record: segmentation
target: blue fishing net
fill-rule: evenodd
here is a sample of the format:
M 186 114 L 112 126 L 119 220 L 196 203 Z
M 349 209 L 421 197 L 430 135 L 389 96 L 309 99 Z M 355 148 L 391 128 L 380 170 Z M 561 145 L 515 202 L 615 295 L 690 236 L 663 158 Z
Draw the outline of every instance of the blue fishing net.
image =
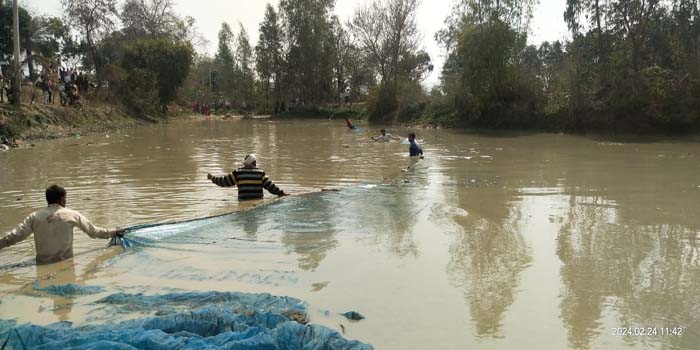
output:
M 16 326 L 7 321 L 0 322 L 0 348 L 9 350 L 30 349 L 102 349 L 111 350 L 134 349 L 252 349 L 346 350 L 350 349 L 369 350 L 371 346 L 357 341 L 344 339 L 338 332 L 319 325 L 306 325 L 290 320 L 289 312 L 305 314 L 305 306 L 298 299 L 259 294 L 212 292 L 195 293 L 174 293 L 150 296 L 118 293 L 99 300 L 96 304 L 114 306 L 132 311 L 152 311 L 164 305 L 174 308 L 167 312 L 156 312 L 156 316 L 140 318 L 121 322 L 73 327 L 69 321 L 43 326 L 27 324 Z
M 67 284 L 59 285 L 49 285 L 45 287 L 40 287 L 39 282 L 35 280 L 32 284 L 33 289 L 37 291 L 45 292 L 49 294 L 67 297 L 75 296 L 79 295 L 96 294 L 102 292 L 103 288 L 99 286 L 83 286 L 71 283 Z

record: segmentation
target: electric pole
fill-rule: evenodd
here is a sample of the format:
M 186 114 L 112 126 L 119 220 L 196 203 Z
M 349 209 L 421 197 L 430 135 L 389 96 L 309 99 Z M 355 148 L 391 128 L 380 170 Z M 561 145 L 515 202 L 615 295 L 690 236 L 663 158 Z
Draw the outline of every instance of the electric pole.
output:
M 20 37 L 19 30 L 18 1 L 19 0 L 13 0 L 13 23 L 14 59 L 14 75 L 13 94 L 14 104 L 17 110 L 18 115 L 21 114 L 21 87 L 22 81 L 21 77 L 20 54 L 20 44 L 19 39 Z

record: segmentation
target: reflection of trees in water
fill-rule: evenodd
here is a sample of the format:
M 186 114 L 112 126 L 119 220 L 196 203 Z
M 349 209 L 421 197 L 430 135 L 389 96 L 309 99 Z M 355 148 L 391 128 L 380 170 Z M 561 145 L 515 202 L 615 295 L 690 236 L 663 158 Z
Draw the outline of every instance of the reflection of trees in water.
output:
M 283 232 L 281 241 L 290 251 L 299 255 L 299 267 L 304 270 L 313 270 L 317 268 L 329 252 L 339 245 L 336 236 L 335 219 L 333 215 L 333 203 L 319 194 L 302 198 L 291 199 L 282 205 L 267 206 L 268 210 L 282 211 L 274 215 L 274 222 L 280 224 Z
M 531 260 L 528 249 L 516 227 L 522 218 L 518 208 L 512 205 L 514 199 L 505 191 L 494 191 L 490 189 L 475 189 L 473 190 L 459 191 L 458 201 L 461 208 L 467 211 L 467 215 L 454 217 L 455 222 L 461 226 L 461 236 L 449 250 L 452 256 L 447 268 L 455 284 L 465 288 L 465 296 L 470 306 L 471 315 L 476 324 L 476 331 L 479 336 L 498 336 L 503 315 L 514 300 L 514 294 L 519 282 L 519 275 Z
M 344 208 L 340 208 L 345 219 L 343 224 L 351 231 L 366 230 L 370 232 L 363 232 L 363 237 L 366 233 L 372 245 L 379 245 L 387 247 L 390 251 L 400 256 L 418 256 L 418 250 L 414 237 L 414 228 L 419 214 L 429 206 L 423 192 L 417 190 L 411 185 L 389 185 L 368 189 L 363 189 L 358 192 L 346 192 L 345 197 L 349 199 Z
M 681 348 L 693 348 L 700 339 L 697 331 L 700 327 L 700 256 L 695 235 L 681 225 L 667 225 L 642 226 L 620 222 L 623 217 L 618 209 L 594 198 L 586 203 L 581 203 L 585 198 L 571 196 L 569 215 L 559 234 L 557 253 L 564 265 L 560 271 L 565 288 L 561 306 L 562 318 L 569 333 L 569 341 L 572 348 L 589 349 L 591 338 L 601 332 L 607 333 L 611 330 L 601 329 L 601 318 L 608 303 L 618 311 L 619 326 L 665 326 L 669 327 L 684 326 L 687 332 L 695 329 L 695 334 L 687 333 L 685 337 L 664 336 L 654 337 L 636 337 L 629 342 L 667 342 Z

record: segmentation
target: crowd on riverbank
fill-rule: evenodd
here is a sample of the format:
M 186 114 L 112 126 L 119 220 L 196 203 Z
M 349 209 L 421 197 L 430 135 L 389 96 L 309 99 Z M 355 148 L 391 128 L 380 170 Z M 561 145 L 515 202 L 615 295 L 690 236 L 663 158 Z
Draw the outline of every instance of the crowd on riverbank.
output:
M 90 80 L 88 73 L 79 70 L 75 68 L 66 68 L 62 67 L 57 71 L 51 65 L 33 80 L 25 80 L 27 87 L 31 89 L 30 103 L 33 104 L 39 102 L 46 104 L 56 104 L 57 101 L 55 97 L 59 96 L 58 103 L 62 106 L 72 106 L 81 107 L 81 96 L 86 94 L 93 85 Z M 11 104 L 13 101 L 13 94 L 12 81 L 0 69 L 0 103 L 7 103 Z

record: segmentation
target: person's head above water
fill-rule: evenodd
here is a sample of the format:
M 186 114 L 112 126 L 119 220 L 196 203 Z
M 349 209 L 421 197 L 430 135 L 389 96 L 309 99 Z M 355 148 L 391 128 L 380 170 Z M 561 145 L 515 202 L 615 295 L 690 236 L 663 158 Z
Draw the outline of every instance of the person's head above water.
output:
M 255 154 L 249 154 L 244 158 L 243 163 L 244 167 L 247 168 L 252 168 L 256 167 L 257 163 L 257 159 Z
M 64 208 L 66 204 L 66 195 L 67 193 L 65 189 L 60 186 L 54 184 L 46 189 L 45 195 L 48 205 L 54 204 L 58 204 Z
M 381 134 L 384 135 L 386 134 L 386 131 L 383 127 L 380 131 Z
M 408 140 L 410 141 L 414 141 L 416 137 L 415 133 L 411 132 L 413 133 L 409 133 L 408 136 Z

